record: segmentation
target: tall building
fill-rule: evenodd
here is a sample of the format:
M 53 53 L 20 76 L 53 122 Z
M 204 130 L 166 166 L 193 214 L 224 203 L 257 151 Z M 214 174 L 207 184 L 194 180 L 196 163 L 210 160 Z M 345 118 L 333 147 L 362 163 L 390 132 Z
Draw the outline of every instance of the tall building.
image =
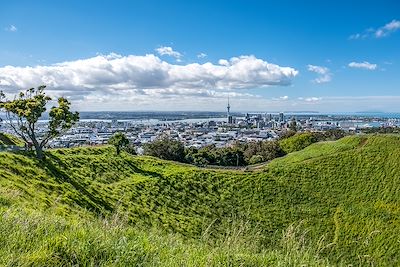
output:
M 228 124 L 233 124 L 233 119 L 232 115 L 228 115 Z
M 284 114 L 285 113 L 281 112 L 279 114 L 279 120 L 280 122 L 284 122 Z

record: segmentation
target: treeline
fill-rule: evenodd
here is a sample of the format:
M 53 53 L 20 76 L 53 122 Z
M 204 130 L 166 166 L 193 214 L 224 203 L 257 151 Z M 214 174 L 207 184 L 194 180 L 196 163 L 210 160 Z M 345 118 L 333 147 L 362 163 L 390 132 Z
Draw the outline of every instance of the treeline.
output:
M 346 135 L 345 131 L 337 130 L 331 130 L 323 132 L 310 132 L 298 133 L 290 131 L 281 136 L 279 140 L 269 141 L 247 142 L 248 143 L 237 142 L 228 147 L 219 148 L 214 145 L 207 146 L 199 149 L 193 147 L 185 148 L 182 142 L 172 139 L 168 136 L 164 136 L 150 143 L 143 145 L 143 154 L 156 157 L 163 159 L 192 164 L 199 166 L 215 165 L 222 166 L 245 166 L 269 161 L 278 157 L 281 157 L 292 152 L 301 150 L 315 142 L 340 139 Z
M 370 134 L 374 133 L 387 134 L 392 133 L 399 134 L 400 132 L 400 127 L 382 127 L 376 128 L 378 127 L 374 127 L 370 128 L 366 128 L 361 130 L 363 133 Z

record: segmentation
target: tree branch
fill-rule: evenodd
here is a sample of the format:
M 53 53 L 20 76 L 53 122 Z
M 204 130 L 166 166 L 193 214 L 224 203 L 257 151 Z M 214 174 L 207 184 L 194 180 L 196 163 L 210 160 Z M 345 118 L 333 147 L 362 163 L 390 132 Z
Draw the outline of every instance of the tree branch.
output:
M 16 127 L 12 121 L 12 115 L 11 117 L 10 112 L 6 112 L 6 118 L 8 119 L 8 123 L 10 126 L 18 136 L 22 138 L 27 145 L 29 142 L 25 135 L 24 135 L 22 131 L 20 133 L 16 128 Z M 17 120 L 18 124 L 19 127 L 19 120 Z

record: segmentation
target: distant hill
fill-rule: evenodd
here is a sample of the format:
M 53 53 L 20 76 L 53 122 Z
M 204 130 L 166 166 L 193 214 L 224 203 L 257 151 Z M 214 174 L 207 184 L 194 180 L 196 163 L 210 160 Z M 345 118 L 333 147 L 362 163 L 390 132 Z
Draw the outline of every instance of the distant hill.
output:
M 45 163 L 21 154 L 0 152 L 0 240 L 5 246 L 0 247 L 0 265 L 53 263 L 51 265 L 123 265 L 139 263 L 146 265 L 174 266 L 185 265 L 299 266 L 303 264 L 310 266 L 355 265 L 400 266 L 400 137 L 396 135 L 365 135 L 347 137 L 334 142 L 321 142 L 273 161 L 260 171 L 249 172 L 243 171 L 207 170 L 148 157 L 136 157 L 125 154 L 117 157 L 111 147 L 61 149 L 49 151 Z

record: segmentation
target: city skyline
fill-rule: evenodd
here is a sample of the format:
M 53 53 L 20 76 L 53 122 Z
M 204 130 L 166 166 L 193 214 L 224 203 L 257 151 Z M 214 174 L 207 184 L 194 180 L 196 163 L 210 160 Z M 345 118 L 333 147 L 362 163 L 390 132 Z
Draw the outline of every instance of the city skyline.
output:
M 400 54 L 397 49 L 400 44 L 400 4 L 396 1 L 361 1 L 328 3 L 313 1 L 300 2 L 284 1 L 277 3 L 265 1 L 168 1 L 168 5 L 157 1 L 109 1 L 99 2 L 59 1 L 3 1 L 0 5 L 0 87 L 9 98 L 21 90 L 46 84 L 50 95 L 68 97 L 78 111 L 182 111 L 224 111 L 229 96 L 232 112 L 259 111 L 274 111 L 359 112 L 363 111 L 400 112 L 399 68 Z

